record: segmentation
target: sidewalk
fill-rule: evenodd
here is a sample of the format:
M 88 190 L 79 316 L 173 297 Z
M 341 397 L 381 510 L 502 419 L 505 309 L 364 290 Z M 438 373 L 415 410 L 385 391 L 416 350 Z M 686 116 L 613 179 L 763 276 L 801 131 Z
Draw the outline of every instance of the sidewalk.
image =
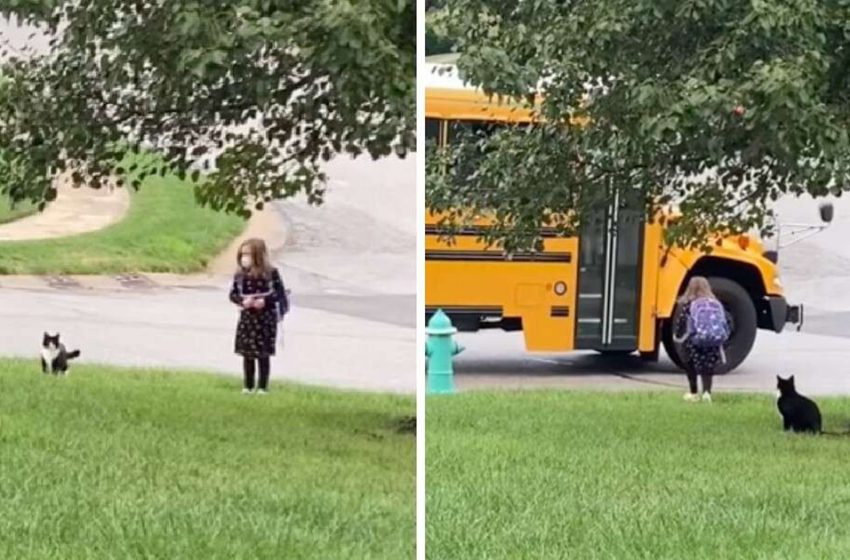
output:
M 55 201 L 48 205 L 44 211 L 0 226 L 0 241 L 21 241 L 67 237 L 100 230 L 123 219 L 130 206 L 130 195 L 125 188 L 107 188 L 95 189 L 87 187 L 74 188 L 57 180 L 58 195 Z

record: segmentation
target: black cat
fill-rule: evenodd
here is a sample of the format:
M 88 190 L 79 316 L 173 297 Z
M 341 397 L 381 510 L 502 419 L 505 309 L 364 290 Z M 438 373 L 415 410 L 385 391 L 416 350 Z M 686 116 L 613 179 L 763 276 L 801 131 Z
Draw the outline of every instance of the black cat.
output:
M 80 351 L 76 350 L 68 352 L 65 347 L 60 341 L 60 336 L 58 333 L 52 336 L 45 332 L 42 344 L 41 357 L 42 371 L 47 374 L 65 375 L 68 371 L 69 361 L 80 356 Z
M 783 427 L 785 431 L 804 432 L 822 434 L 822 418 L 817 404 L 810 399 L 797 393 L 794 382 L 794 375 L 786 379 L 777 376 L 777 387 L 779 391 L 779 397 L 777 401 L 777 406 L 783 419 Z

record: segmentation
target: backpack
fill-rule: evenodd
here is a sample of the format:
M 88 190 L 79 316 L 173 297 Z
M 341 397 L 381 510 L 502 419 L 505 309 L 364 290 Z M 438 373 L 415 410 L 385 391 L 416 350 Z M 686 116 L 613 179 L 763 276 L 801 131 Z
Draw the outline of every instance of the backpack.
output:
M 690 303 L 688 314 L 688 337 L 694 346 L 702 348 L 714 348 L 721 347 L 728 339 L 731 333 L 730 329 L 722 303 L 715 299 L 706 297 L 696 299 Z
M 290 311 L 290 303 L 289 298 L 290 290 L 286 288 L 283 282 L 282 276 L 280 276 L 279 272 L 275 271 L 279 276 L 281 289 L 277 290 L 277 300 L 275 309 L 277 322 L 281 322 L 286 314 Z
M 276 313 L 277 321 L 281 322 L 290 309 L 289 295 L 291 291 L 288 289 L 284 289 L 279 295 L 277 302 L 276 309 Z

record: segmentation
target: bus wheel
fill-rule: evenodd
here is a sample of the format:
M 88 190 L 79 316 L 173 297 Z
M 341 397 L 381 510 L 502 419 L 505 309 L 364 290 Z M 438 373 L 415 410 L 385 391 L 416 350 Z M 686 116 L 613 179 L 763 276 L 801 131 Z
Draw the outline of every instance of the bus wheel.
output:
M 754 304 L 747 291 L 739 284 L 726 278 L 712 277 L 709 281 L 716 296 L 723 304 L 727 312 L 727 316 L 732 332 L 730 337 L 725 345 L 726 363 L 719 366 L 717 373 L 721 374 L 730 372 L 739 366 L 749 354 L 754 344 L 757 330 L 757 314 Z
M 681 347 L 673 339 L 673 326 L 678 318 L 681 308 L 677 305 L 674 310 L 672 319 L 664 321 L 662 328 L 662 343 L 665 351 L 670 358 L 677 367 L 683 370 L 685 369 L 684 359 L 681 355 Z

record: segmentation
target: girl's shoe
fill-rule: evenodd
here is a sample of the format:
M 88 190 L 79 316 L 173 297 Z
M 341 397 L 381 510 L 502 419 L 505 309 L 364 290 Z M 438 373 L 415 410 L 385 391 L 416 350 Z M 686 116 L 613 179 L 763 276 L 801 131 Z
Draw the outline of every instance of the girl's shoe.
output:
M 243 388 L 242 390 L 242 394 L 251 394 L 252 392 L 252 390 L 247 388 Z
M 699 395 L 695 393 L 685 393 L 684 396 L 684 400 L 688 402 L 695 402 L 699 401 Z
M 710 393 L 708 392 L 704 392 L 702 395 L 702 401 L 705 402 L 712 402 L 712 398 Z
M 264 389 L 259 389 L 257 392 L 257 394 L 262 395 L 267 395 L 268 393 L 268 391 Z

